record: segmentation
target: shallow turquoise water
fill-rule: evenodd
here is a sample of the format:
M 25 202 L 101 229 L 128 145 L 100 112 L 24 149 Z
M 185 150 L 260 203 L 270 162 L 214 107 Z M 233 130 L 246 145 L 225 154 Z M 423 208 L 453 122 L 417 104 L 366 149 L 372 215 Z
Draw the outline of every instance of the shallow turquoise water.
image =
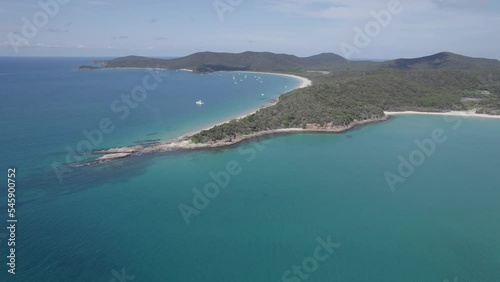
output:
M 283 274 L 289 269 L 288 281 L 302 281 L 292 268 L 312 256 L 319 245 L 318 238 L 340 244 L 326 260 L 319 262 L 312 272 L 301 269 L 308 281 L 454 281 L 497 281 L 500 277 L 500 175 L 498 171 L 500 164 L 500 121 L 484 119 L 445 119 L 440 116 L 409 116 L 393 118 L 386 122 L 361 127 L 343 134 L 295 134 L 259 139 L 226 149 L 138 156 L 118 162 L 79 169 L 61 184 L 43 178 L 36 189 L 20 170 L 20 189 L 34 190 L 19 208 L 18 255 L 18 273 L 14 279 L 0 272 L 1 281 L 112 281 L 123 270 L 137 281 L 283 281 Z M 445 134 L 446 141 L 436 145 L 435 150 L 392 192 L 384 176 L 387 171 L 397 173 L 400 155 L 406 159 L 419 148 L 414 141 L 430 139 L 436 129 Z M 209 183 L 215 183 L 210 173 L 228 172 L 228 164 L 231 171 L 240 171 L 230 176 L 228 185 L 186 222 L 179 209 L 180 204 L 193 207 L 194 188 L 201 190 Z
M 108 119 L 114 129 L 110 134 L 102 133 L 102 139 L 97 135 L 91 134 L 97 142 L 92 142 L 92 149 L 97 149 L 126 146 L 178 137 L 184 134 L 230 119 L 259 108 L 280 95 L 298 86 L 300 82 L 293 78 L 267 74 L 221 72 L 209 74 L 196 74 L 178 71 L 116 70 L 82 71 L 71 70 L 77 66 L 92 61 L 88 58 L 0 58 L 0 84 L 2 88 L 0 110 L 0 126 L 10 133 L 0 136 L 0 144 L 4 148 L 8 148 L 9 154 L 2 154 L 0 161 L 14 166 L 17 160 L 22 159 L 24 169 L 32 171 L 43 170 L 51 165 L 53 161 L 63 162 L 69 151 L 77 151 L 80 143 L 92 141 L 83 131 L 91 133 L 101 128 L 101 120 Z M 137 87 L 143 87 L 144 95 L 140 90 L 136 91 L 140 101 L 135 100 L 131 97 Z M 206 104 L 200 107 L 194 103 L 202 99 Z M 88 151 L 87 147 L 82 146 L 83 151 Z

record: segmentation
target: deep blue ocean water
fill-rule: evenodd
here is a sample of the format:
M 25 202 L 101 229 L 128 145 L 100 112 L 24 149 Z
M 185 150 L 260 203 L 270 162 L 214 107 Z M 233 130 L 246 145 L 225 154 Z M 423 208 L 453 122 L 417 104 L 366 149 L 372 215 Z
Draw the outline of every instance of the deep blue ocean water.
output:
M 117 130 L 103 139 L 102 148 L 121 146 L 152 139 L 173 137 L 257 108 L 298 83 L 286 77 L 261 75 L 263 83 L 251 74 L 234 85 L 233 72 L 200 76 L 183 72 L 160 72 L 165 81 L 121 123 L 109 106 L 116 98 L 140 84 L 145 74 L 144 70 L 111 70 L 79 73 L 70 69 L 91 59 L 76 58 L 56 59 L 0 58 L 1 105 L 0 110 L 2 179 L 5 184 L 7 167 L 17 167 L 18 193 L 17 255 L 16 276 L 7 275 L 6 229 L 0 230 L 0 281 L 347 281 L 500 281 L 500 146 L 500 120 L 448 118 L 432 116 L 402 116 L 340 134 L 298 134 L 267 137 L 224 149 L 136 156 L 124 160 L 75 169 L 59 182 L 51 168 L 52 161 L 65 159 L 65 145 L 75 146 L 82 138 L 81 130 L 94 128 L 104 116 L 116 121 Z M 402 158 L 409 162 L 419 161 L 408 175 L 401 176 L 398 170 Z M 1 226 L 6 225 L 6 184 L 0 194 Z M 202 199 L 194 195 L 206 187 L 220 187 L 212 198 Z M 427 153 L 416 144 L 431 141 L 436 130 L 440 133 L 440 143 L 434 142 Z M 405 180 L 395 184 L 393 192 L 386 179 L 387 171 Z M 180 204 L 197 210 L 185 219 L 179 209 Z M 320 242 L 338 243 L 330 254 Z M 207 103 L 200 108 L 193 103 L 200 99 Z M 320 251 L 322 262 L 315 258 L 316 249 Z

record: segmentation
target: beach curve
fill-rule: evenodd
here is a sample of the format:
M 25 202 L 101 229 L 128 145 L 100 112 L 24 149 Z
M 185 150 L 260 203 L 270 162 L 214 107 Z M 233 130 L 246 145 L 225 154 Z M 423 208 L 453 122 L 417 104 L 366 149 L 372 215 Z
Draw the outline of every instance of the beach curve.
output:
M 472 110 L 468 111 L 460 111 L 438 112 L 431 112 L 409 111 L 399 111 L 401 112 L 393 111 L 388 111 L 384 112 L 384 114 L 389 116 L 406 115 L 427 115 L 448 116 L 456 116 L 470 118 L 487 118 L 500 119 L 500 115 L 496 115 L 480 114 L 476 113 L 476 110 Z
M 279 101 L 279 97 L 270 102 L 248 112 L 221 122 L 204 127 L 202 129 L 193 131 L 182 135 L 176 138 L 167 140 L 155 145 L 145 146 L 128 146 L 103 150 L 97 150 L 93 152 L 93 154 L 102 155 L 95 160 L 99 162 L 104 162 L 116 159 L 120 159 L 128 157 L 134 154 L 142 154 L 162 151 L 187 150 L 213 148 L 221 147 L 236 144 L 242 141 L 260 136 L 269 135 L 271 134 L 297 132 L 304 129 L 285 129 L 271 130 L 263 132 L 258 132 L 249 136 L 242 137 L 241 140 L 235 140 L 231 143 L 223 142 L 217 142 L 209 144 L 203 143 L 197 144 L 190 141 L 191 136 L 212 128 L 229 122 L 236 119 L 237 120 L 242 119 L 256 113 L 260 110 L 274 105 Z M 312 81 L 310 79 L 296 75 L 270 72 L 248 71 L 230 71 L 230 73 L 244 73 L 265 74 L 281 76 L 297 79 L 300 83 L 300 84 L 292 88 L 280 95 L 280 96 L 291 92 L 295 90 L 309 87 L 313 85 Z M 331 129 L 336 131 L 337 129 Z

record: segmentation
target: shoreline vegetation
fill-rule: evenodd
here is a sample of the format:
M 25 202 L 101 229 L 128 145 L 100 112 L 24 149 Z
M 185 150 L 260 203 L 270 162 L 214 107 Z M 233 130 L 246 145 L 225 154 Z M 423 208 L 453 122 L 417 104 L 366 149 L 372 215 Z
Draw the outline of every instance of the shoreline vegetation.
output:
M 193 143 L 190 138 L 201 131 L 188 134 L 182 136 L 165 142 L 165 143 L 148 146 L 136 146 L 117 148 L 106 150 L 95 151 L 94 154 L 101 154 L 104 155 L 96 160 L 100 161 L 106 161 L 125 158 L 137 154 L 144 154 L 158 152 L 164 152 L 182 150 L 196 150 L 211 149 L 227 147 L 236 145 L 240 143 L 261 137 L 284 134 L 303 133 L 343 133 L 353 129 L 359 126 L 385 121 L 389 119 L 393 116 L 406 115 L 425 115 L 448 116 L 458 116 L 468 118 L 485 118 L 500 119 L 500 116 L 482 114 L 478 114 L 473 111 L 430 112 L 404 111 L 400 112 L 384 112 L 384 117 L 369 119 L 361 121 L 355 121 L 348 125 L 344 126 L 318 127 L 312 125 L 307 128 L 286 128 L 262 131 L 247 135 L 238 136 L 230 141 L 224 140 L 206 143 Z
M 249 52 L 236 54 L 203 52 L 176 59 L 159 59 L 130 56 L 101 63 L 101 69 L 114 69 L 118 68 L 182 70 L 197 73 L 225 71 L 263 73 L 292 77 L 301 81 L 300 86 L 282 95 L 276 100 L 251 113 L 178 138 L 151 145 L 126 147 L 95 151 L 94 155 L 102 155 L 96 161 L 101 162 L 142 154 L 178 150 L 192 150 L 218 148 L 234 145 L 244 141 L 263 136 L 296 133 L 340 133 L 365 124 L 384 121 L 393 116 L 409 114 L 442 115 L 500 119 L 500 61 L 468 57 L 446 52 L 416 59 L 400 59 L 383 62 L 371 62 L 349 61 L 335 54 L 322 54 L 306 58 L 301 58 L 290 55 Z
M 100 155 L 104 155 L 96 159 L 100 162 L 126 158 L 134 154 L 140 154 L 156 152 L 163 152 L 177 150 L 191 150 L 217 148 L 224 147 L 237 144 L 247 140 L 262 136 L 287 133 L 300 132 L 301 128 L 278 129 L 259 132 L 249 135 L 240 136 L 231 142 L 223 141 L 206 143 L 206 144 L 191 142 L 191 137 L 203 131 L 225 124 L 233 120 L 239 120 L 252 115 L 262 109 L 276 105 L 279 101 L 279 97 L 271 102 L 263 106 L 258 109 L 242 115 L 235 119 L 230 119 L 207 127 L 201 130 L 191 132 L 174 139 L 168 140 L 163 143 L 147 146 L 131 146 L 94 151 L 93 154 Z M 244 73 L 267 74 L 283 76 L 296 79 L 301 82 L 297 87 L 291 89 L 283 94 L 292 92 L 297 89 L 301 89 L 309 87 L 313 84 L 311 80 L 307 78 L 295 75 L 269 72 L 245 71 L 239 71 L 239 73 Z M 322 131 L 318 129 L 316 132 L 340 132 L 347 130 L 337 131 L 337 127 L 330 130 L 326 129 Z M 192 70 L 186 69 L 179 70 L 192 72 Z M 132 69 L 130 68 L 118 68 L 121 69 Z M 142 68 L 131 68 L 134 69 L 144 69 Z M 315 132 L 313 128 L 310 132 Z

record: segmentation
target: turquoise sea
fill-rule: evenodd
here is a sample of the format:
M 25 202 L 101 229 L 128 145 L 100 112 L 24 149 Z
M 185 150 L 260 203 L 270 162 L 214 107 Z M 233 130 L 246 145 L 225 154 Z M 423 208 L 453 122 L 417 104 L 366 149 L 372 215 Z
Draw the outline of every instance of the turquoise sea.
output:
M 141 83 L 147 73 L 143 70 L 111 70 L 79 73 L 70 69 L 91 60 L 87 58 L 0 58 L 0 106 L 2 183 L 6 183 L 7 168 L 15 167 L 17 171 L 16 275 L 7 274 L 8 230 L 0 228 L 0 281 L 198 281 L 202 282 L 249 281 L 319 281 L 323 282 L 400 281 L 442 282 L 447 281 L 500 281 L 500 120 L 407 115 L 395 117 L 386 122 L 368 125 L 340 134 L 297 134 L 266 137 L 224 149 L 143 155 L 105 164 L 74 168 L 60 182 L 51 168 L 54 161 L 64 162 L 67 146 L 75 147 L 84 137 L 81 131 L 98 128 L 101 118 L 109 117 L 117 129 L 105 136 L 99 146 L 105 148 L 142 143 L 180 135 L 258 108 L 299 83 L 293 78 L 260 74 L 216 73 L 204 76 L 185 72 L 159 72 L 164 81 L 123 121 L 109 108 L 112 102 Z M 7 226 L 7 184 L 0 191 L 0 226 Z M 388 171 L 404 180 L 392 188 L 385 179 Z M 402 158 L 413 168 L 399 173 Z M 441 139 L 429 145 L 437 130 Z M 194 104 L 199 99 L 206 101 L 202 108 Z M 199 196 L 205 189 L 211 197 Z

